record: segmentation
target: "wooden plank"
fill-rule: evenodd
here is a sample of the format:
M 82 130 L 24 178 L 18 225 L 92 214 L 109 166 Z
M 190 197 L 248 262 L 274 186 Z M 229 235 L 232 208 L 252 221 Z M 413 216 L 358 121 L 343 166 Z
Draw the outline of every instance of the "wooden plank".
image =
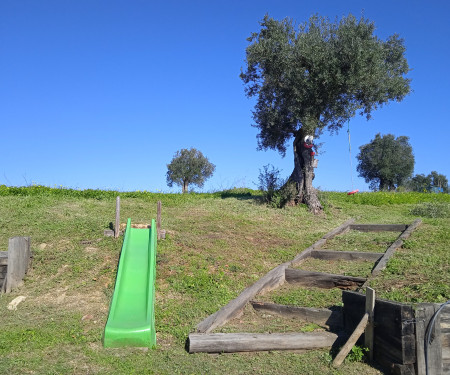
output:
M 279 334 L 241 333 L 229 333 L 199 334 L 191 333 L 189 336 L 189 353 L 196 353 L 200 352 L 217 353 L 249 352 L 258 351 L 291 350 L 305 350 L 331 347 L 337 339 L 337 335 L 327 332 L 317 332 L 313 333 L 289 333 Z
M 30 248 L 30 237 L 14 237 L 9 239 L 8 254 L 8 264 L 6 277 L 6 281 L 4 287 L 5 293 L 10 293 L 14 288 L 18 287 L 22 280 L 28 270 L 31 255 Z
M 373 359 L 373 355 L 374 333 L 374 318 L 375 296 L 375 291 L 371 288 L 368 287 L 366 290 L 366 299 L 365 310 L 368 315 L 368 323 L 365 329 L 364 334 L 364 339 L 365 347 L 368 348 L 369 359 L 372 363 Z
M 385 253 L 371 252 L 367 252 L 345 251 L 323 250 L 312 250 L 310 255 L 312 258 L 326 260 L 333 260 L 337 259 L 348 260 L 357 260 L 376 261 L 380 259 Z
M 440 324 L 439 317 L 437 317 L 431 334 L 432 342 L 430 343 L 427 342 L 428 329 L 430 329 L 430 322 L 438 308 L 435 304 L 426 304 L 422 303 L 417 306 L 415 311 L 416 325 L 416 339 L 417 371 L 417 375 L 421 375 L 434 374 L 438 375 L 442 374 L 442 351 L 440 335 Z M 428 363 L 428 373 L 426 368 Z
M 324 308 L 313 308 L 297 306 L 293 306 L 270 303 L 254 301 L 250 301 L 250 302 L 255 310 L 271 314 L 275 314 L 280 316 L 300 319 L 304 321 L 309 322 L 328 327 L 333 330 L 342 328 L 343 326 L 342 308 L 338 307 L 330 309 Z
M 114 233 L 114 237 L 117 238 L 119 237 L 120 231 L 120 196 L 117 196 L 116 201 L 115 221 Z
M 298 269 L 286 268 L 286 273 L 285 278 L 287 282 L 301 284 L 299 285 L 310 287 L 315 287 L 327 289 L 336 288 L 345 289 L 343 290 L 355 289 L 364 283 L 366 279 L 364 278 L 317 272 L 307 271 Z
M 352 225 L 355 221 L 355 219 L 349 219 L 340 226 L 324 235 L 322 238 L 327 240 L 331 239 L 337 235 L 344 233 L 349 230 L 350 225 Z
M 156 221 L 157 227 L 157 240 L 159 240 L 162 238 L 161 235 L 161 214 L 162 206 L 161 201 L 158 201 L 157 204 L 157 223 Z
M 204 333 L 208 333 L 227 322 L 239 314 L 250 300 L 253 299 L 256 294 L 266 292 L 274 289 L 283 284 L 285 280 L 285 269 L 291 263 L 288 262 L 278 266 L 270 271 L 251 286 L 247 288 L 236 298 L 231 301 L 225 306 L 215 313 L 209 316 L 197 325 L 197 332 Z
M 4 266 L 8 264 L 8 252 L 6 251 L 0 251 L 0 266 Z
M 405 224 L 354 224 L 350 225 L 350 230 L 353 230 L 367 232 L 372 232 L 391 231 L 395 231 L 402 232 L 406 230 L 408 226 Z
M 363 317 L 348 340 L 341 349 L 337 356 L 334 359 L 332 364 L 335 368 L 340 366 L 352 348 L 356 343 L 364 331 L 368 322 L 369 314 L 365 313 Z

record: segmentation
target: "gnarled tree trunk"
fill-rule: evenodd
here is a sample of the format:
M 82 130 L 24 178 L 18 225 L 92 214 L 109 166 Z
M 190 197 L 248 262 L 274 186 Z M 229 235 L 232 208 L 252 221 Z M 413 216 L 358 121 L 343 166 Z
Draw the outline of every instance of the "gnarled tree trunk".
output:
M 300 130 L 293 143 L 294 157 L 294 169 L 289 179 L 289 182 L 295 182 L 297 187 L 297 194 L 296 201 L 299 203 L 305 203 L 314 214 L 322 212 L 323 208 L 317 196 L 317 192 L 312 185 L 312 181 L 314 178 L 314 154 L 310 145 L 304 142 L 304 139 L 307 134 Z

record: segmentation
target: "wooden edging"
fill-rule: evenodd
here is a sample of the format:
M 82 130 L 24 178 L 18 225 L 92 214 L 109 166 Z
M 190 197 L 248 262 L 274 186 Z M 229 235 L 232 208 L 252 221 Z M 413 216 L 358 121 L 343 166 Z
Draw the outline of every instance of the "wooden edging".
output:
M 3 281 L 2 292 L 9 293 L 14 289 L 19 286 L 28 270 L 31 263 L 31 258 L 32 256 L 30 248 L 30 237 L 14 237 L 9 239 L 7 258 L 6 276 Z
M 257 301 L 250 301 L 253 308 L 257 311 L 290 318 L 300 319 L 306 322 L 314 323 L 320 325 L 330 327 L 330 329 L 338 329 L 343 327 L 343 319 L 342 310 L 339 306 L 335 309 L 319 308 L 314 308 L 295 306 L 277 304 Z
M 350 227 L 351 231 L 352 230 L 367 232 L 371 232 L 390 231 L 402 232 L 406 230 L 408 226 L 404 224 L 352 224 Z
M 189 336 L 189 353 L 207 352 L 210 353 L 227 353 L 257 351 L 290 350 L 305 350 L 332 347 L 338 337 L 336 334 L 325 332 L 317 332 L 313 333 L 286 333 L 282 334 L 234 333 L 196 334 L 192 332 Z
M 310 256 L 311 252 L 316 249 L 320 249 L 326 242 L 329 239 L 348 230 L 350 225 L 356 220 L 351 218 L 337 228 L 326 234 L 314 244 L 303 251 L 295 257 L 292 261 L 284 263 L 274 268 L 252 285 L 248 287 L 236 298 L 223 307 L 218 311 L 209 316 L 197 325 L 196 330 L 200 333 L 209 333 L 216 328 L 224 324 L 238 315 L 243 309 L 247 303 L 257 295 L 274 289 L 282 285 L 285 281 L 285 271 L 288 267 L 297 266 L 305 259 Z
M 326 289 L 338 288 L 346 290 L 353 290 L 364 284 L 366 278 L 348 276 L 342 275 L 308 271 L 297 269 L 287 268 L 285 278 L 287 282 L 309 287 L 316 287 Z

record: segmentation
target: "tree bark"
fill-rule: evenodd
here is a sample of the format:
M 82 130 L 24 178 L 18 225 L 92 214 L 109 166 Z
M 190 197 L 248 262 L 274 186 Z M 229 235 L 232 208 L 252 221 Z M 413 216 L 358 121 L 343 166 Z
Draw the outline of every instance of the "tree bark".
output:
M 314 167 L 313 169 L 314 155 L 311 148 L 306 144 L 305 145 L 304 139 L 306 135 L 301 129 L 295 138 L 293 145 L 294 155 L 294 169 L 288 182 L 296 182 L 297 192 L 296 203 L 305 203 L 314 214 L 322 213 L 323 209 L 317 196 L 317 192 L 312 185 L 312 181 L 314 178 Z
M 188 192 L 188 181 L 184 180 L 186 181 L 183 181 L 182 192 L 183 194 Z

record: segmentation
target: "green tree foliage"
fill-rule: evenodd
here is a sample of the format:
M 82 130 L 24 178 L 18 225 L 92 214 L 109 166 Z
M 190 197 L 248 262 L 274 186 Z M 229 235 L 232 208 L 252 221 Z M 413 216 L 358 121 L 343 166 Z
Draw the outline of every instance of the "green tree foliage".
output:
M 378 133 L 373 140 L 369 143 L 360 147 L 360 152 L 357 156 L 358 162 L 357 171 L 359 172 L 359 176 L 364 178 L 367 183 L 370 183 L 371 190 L 393 190 L 400 185 L 411 176 L 414 168 L 414 157 L 411 146 L 409 143 L 409 138 L 405 136 L 400 136 L 397 138 L 391 134 L 384 135 L 382 136 Z
M 325 128 L 332 132 L 337 131 L 351 118 L 359 113 L 369 118 L 373 110 L 392 100 L 401 101 L 410 91 L 410 80 L 404 77 L 409 69 L 404 53 L 405 49 L 403 41 L 398 35 L 392 35 L 384 41 L 374 35 L 375 27 L 374 23 L 362 17 L 358 21 L 352 14 L 334 22 L 316 15 L 297 27 L 291 19 L 278 21 L 266 15 L 261 22 L 261 31 L 252 34 L 248 40 L 250 44 L 246 50 L 246 68 L 240 75 L 245 85 L 247 97 L 258 97 L 253 114 L 254 126 L 259 129 L 258 141 L 259 149 L 274 149 L 285 155 L 289 141 L 293 139 L 295 167 L 290 179 L 297 183 L 299 200 L 305 201 L 314 212 L 322 209 L 312 186 L 313 172 L 312 153 L 303 148 L 305 136 L 320 134 Z
M 166 177 L 167 185 L 171 187 L 175 184 L 182 187 L 182 193 L 188 193 L 188 186 L 191 184 L 195 185 L 201 188 L 206 180 L 211 177 L 215 169 L 215 165 L 209 162 L 209 160 L 199 151 L 194 148 L 188 149 L 184 149 L 177 151 L 171 162 L 167 166 L 168 169 Z
M 448 181 L 445 175 L 439 173 L 433 170 L 429 175 L 425 176 L 424 174 L 417 174 L 406 182 L 406 187 L 412 191 L 423 192 L 430 191 L 434 188 L 442 189 L 443 193 L 448 193 Z

